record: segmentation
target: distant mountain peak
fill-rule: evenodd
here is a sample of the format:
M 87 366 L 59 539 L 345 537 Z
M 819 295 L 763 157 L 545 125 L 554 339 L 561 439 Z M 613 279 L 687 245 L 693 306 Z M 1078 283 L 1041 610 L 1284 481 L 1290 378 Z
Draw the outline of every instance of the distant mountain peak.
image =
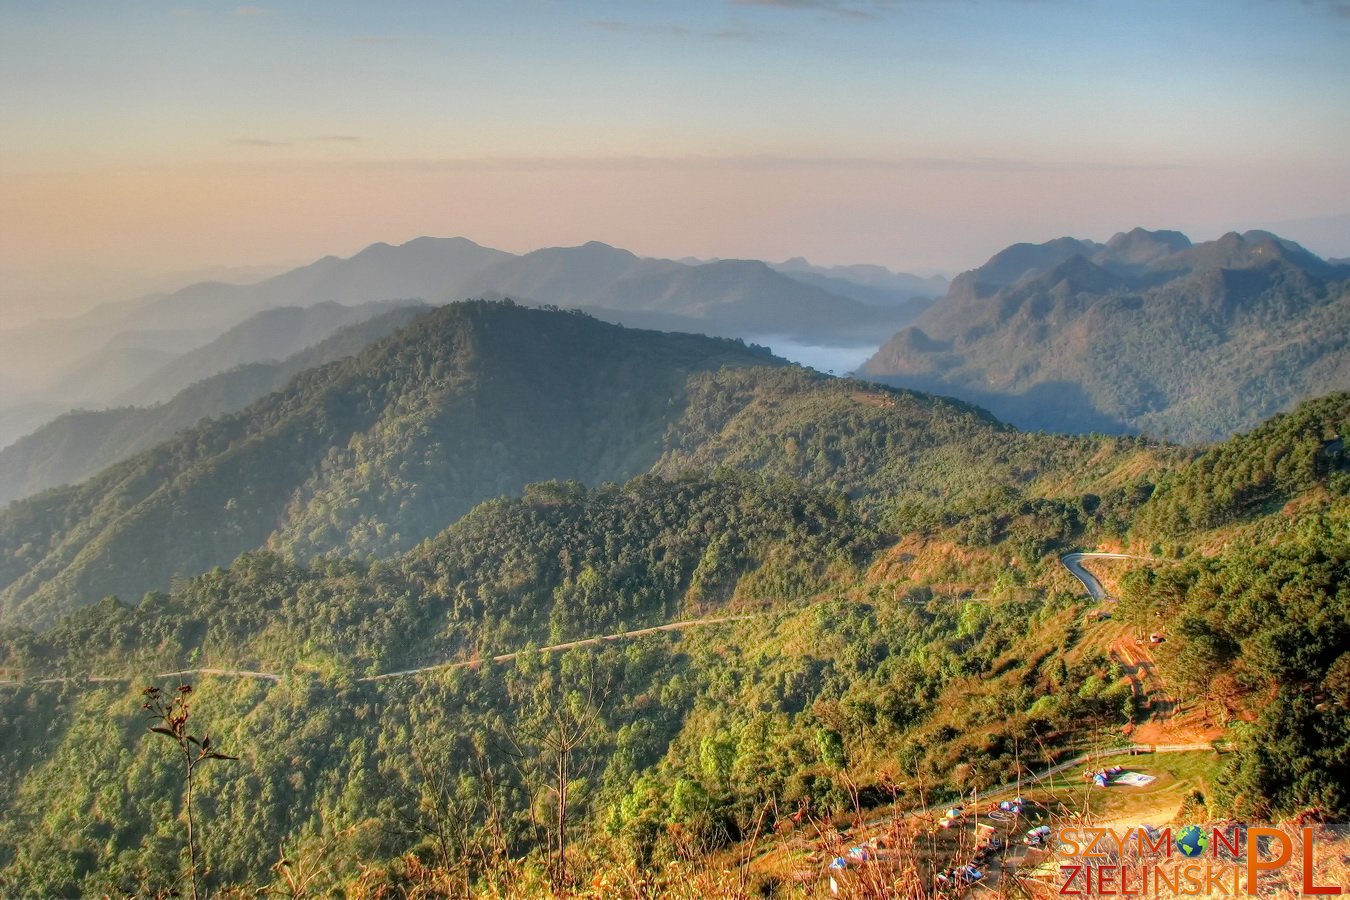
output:
M 611 255 L 627 259 L 638 260 L 637 256 L 630 251 L 596 240 L 592 240 L 573 248 L 551 248 L 555 249 L 568 249 L 579 252 L 595 255 Z
M 1164 230 L 1151 231 L 1141 227 L 1137 227 L 1127 232 L 1118 233 L 1108 240 L 1104 249 L 1098 256 L 1103 259 L 1134 265 L 1145 265 L 1153 261 L 1184 250 L 1192 246 L 1190 239 L 1180 231 Z
M 1069 237 L 1062 237 L 1038 244 L 1026 243 L 1014 244 L 997 253 L 982 266 L 958 277 L 973 279 L 976 283 L 992 285 L 1010 285 L 1022 279 L 1032 272 L 1052 267 L 1075 255 L 1087 255 L 1095 252 L 1101 245 Z
M 1350 271 L 1319 258 L 1294 242 L 1265 231 L 1229 232 L 1214 240 L 1194 244 L 1183 233 L 1135 228 L 1115 235 L 1105 244 L 1069 239 L 1009 246 L 983 266 L 957 276 L 948 295 L 917 318 L 912 329 L 899 332 L 864 365 L 863 371 L 896 385 L 947 394 L 980 404 L 1017 425 L 1032 428 L 1166 431 L 1175 440 L 1211 439 L 1232 433 L 1316 392 L 1348 386 L 1343 340 L 1350 311 Z

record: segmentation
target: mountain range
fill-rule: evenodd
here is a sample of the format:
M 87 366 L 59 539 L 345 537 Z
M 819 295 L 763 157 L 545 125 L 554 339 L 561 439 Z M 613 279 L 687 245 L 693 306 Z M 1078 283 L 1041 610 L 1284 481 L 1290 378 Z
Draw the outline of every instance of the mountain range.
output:
M 586 315 L 525 308 L 510 303 L 470 302 L 441 307 L 347 358 L 301 371 L 283 387 L 235 413 L 206 420 L 73 486 L 56 488 L 0 510 L 0 616 L 38 622 L 111 593 L 130 598 L 168 586 L 173 577 L 224 564 L 246 550 L 264 545 L 304 558 L 323 553 L 382 554 L 408 549 L 481 502 L 546 478 L 570 478 L 593 484 L 654 472 L 676 476 L 684 466 L 745 468 L 918 508 L 959 500 L 997 484 L 1022 484 L 1022 469 L 1061 473 L 1079 466 L 1070 483 L 1106 474 L 1130 448 L 1102 454 L 1103 444 L 1070 438 L 1030 440 L 971 406 L 828 378 L 787 364 L 740 341 L 621 328 Z M 170 417 L 175 403 L 109 426 L 126 448 L 149 417 Z M 24 454 L 30 473 L 51 451 Z M 198 386 L 208 395 L 222 387 L 215 378 Z M 187 409 L 200 409 L 191 395 L 180 400 Z
M 1071 238 L 1008 247 L 980 267 L 956 276 L 947 295 L 899 332 L 863 366 L 863 374 L 886 383 L 947 394 L 975 402 L 1020 427 L 1064 431 L 1148 432 L 1183 441 L 1208 441 L 1245 429 L 1305 398 L 1350 386 L 1350 267 L 1323 260 L 1294 243 L 1267 232 L 1229 233 L 1214 241 L 1195 244 L 1178 232 L 1134 229 L 1103 244 Z
M 540 250 L 520 256 L 484 247 L 462 238 L 419 238 L 401 245 L 375 244 L 349 258 L 328 257 L 252 284 L 202 283 L 132 301 L 105 304 L 73 319 L 44 320 L 0 334 L 0 448 L 63 411 L 112 405 L 147 405 L 165 400 L 191 382 L 239 364 L 280 359 L 311 344 L 359 315 L 344 320 L 336 306 L 361 308 L 375 302 L 423 302 L 434 305 L 465 298 L 510 296 L 521 302 L 586 309 L 601 318 L 631 324 L 758 340 L 777 337 L 809 344 L 872 345 L 920 312 L 935 283 L 874 266 L 817 270 L 801 261 L 784 274 L 754 260 L 723 260 L 697 265 L 641 257 L 600 243 Z M 301 325 L 299 313 L 243 324 L 261 311 L 317 307 Z
M 621 328 L 580 312 L 476 301 L 388 309 L 279 364 L 250 363 L 194 386 L 242 408 L 195 424 L 82 480 L 0 508 L 0 894 L 51 896 L 152 895 L 182 881 L 185 796 L 180 752 L 147 717 L 159 695 L 190 706 L 191 746 L 219 753 L 191 784 L 202 888 L 212 896 L 294 892 L 302 874 L 311 893 L 461 895 L 539 896 L 554 853 L 581 884 L 695 885 L 685 896 L 773 893 L 798 871 L 822 871 L 815 835 L 834 821 L 873 821 L 994 788 L 1012 773 L 1074 766 L 1086 741 L 1184 742 L 1187 752 L 1119 759 L 1171 780 L 1143 799 L 1190 821 L 1346 815 L 1343 772 L 1350 746 L 1350 552 L 1341 538 L 1350 512 L 1350 393 L 1325 395 L 1212 447 L 1190 449 L 1137 436 L 1043 434 L 1019 430 L 960 400 L 808 371 L 739 340 Z M 1059 559 L 1086 546 L 1125 551 L 1105 606 L 1088 599 Z M 779 870 L 696 881 L 768 848 L 785 860 Z M 1139 633 L 1162 629 L 1143 682 L 1120 661 Z M 1028 781 L 1022 787 L 1043 809 L 1078 796 Z M 134 416 L 213 403 L 189 393 Z M 1053 265 L 1096 266 L 1083 276 L 1123 278 L 1075 253 Z M 548 742 L 561 728 L 577 738 L 564 763 Z M 168 427 L 132 417 L 122 429 Z

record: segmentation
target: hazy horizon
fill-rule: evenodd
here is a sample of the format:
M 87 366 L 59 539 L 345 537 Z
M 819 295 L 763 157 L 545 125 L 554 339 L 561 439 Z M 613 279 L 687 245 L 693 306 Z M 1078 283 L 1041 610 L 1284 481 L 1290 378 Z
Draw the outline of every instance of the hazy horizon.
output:
M 439 5 L 216 4 L 12 5 L 0 11 L 0 95 L 8 118 L 0 165 L 0 327 L 174 286 L 172 276 L 239 267 L 278 269 L 424 235 L 459 236 L 512 252 L 600 240 L 647 256 L 782 259 L 800 254 L 819 264 L 876 263 L 901 271 L 970 269 L 1007 244 L 1070 235 L 1101 240 L 1133 226 L 1182 229 L 1199 241 L 1248 227 L 1273 230 L 1327 256 L 1350 256 L 1350 6 L 1337 0 L 1111 4 L 988 0 L 707 0 L 683 4 L 522 2 Z

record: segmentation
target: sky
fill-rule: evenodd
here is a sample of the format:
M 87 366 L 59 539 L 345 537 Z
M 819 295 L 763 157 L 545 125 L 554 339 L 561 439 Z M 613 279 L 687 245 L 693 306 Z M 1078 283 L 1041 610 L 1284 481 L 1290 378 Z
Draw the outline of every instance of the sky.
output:
M 1236 228 L 1267 227 L 1332 257 L 1350 254 L 1350 0 L 614 0 L 441 0 L 437 2 L 158 2 L 154 0 L 0 0 L 0 327 L 242 266 L 248 274 L 425 235 L 465 237 L 513 252 L 600 240 L 646 255 L 781 259 L 799 254 L 828 265 L 869 261 L 902 270 L 955 272 L 978 265 L 1008 243 L 1070 235 L 1101 240 L 1130 227 L 1179 228 L 1202 240 Z

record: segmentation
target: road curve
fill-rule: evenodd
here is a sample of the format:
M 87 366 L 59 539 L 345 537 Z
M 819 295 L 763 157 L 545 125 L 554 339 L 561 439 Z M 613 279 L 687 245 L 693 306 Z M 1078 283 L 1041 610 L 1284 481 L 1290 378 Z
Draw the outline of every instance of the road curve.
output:
M 1152 558 L 1137 555 L 1099 552 L 1075 552 L 1061 556 L 1060 561 L 1072 575 L 1084 585 L 1092 599 L 1099 602 L 1109 598 L 1109 595 L 1098 580 L 1092 574 L 1082 567 L 1081 561 L 1088 558 L 1109 559 L 1127 559 L 1147 561 L 1157 561 Z

